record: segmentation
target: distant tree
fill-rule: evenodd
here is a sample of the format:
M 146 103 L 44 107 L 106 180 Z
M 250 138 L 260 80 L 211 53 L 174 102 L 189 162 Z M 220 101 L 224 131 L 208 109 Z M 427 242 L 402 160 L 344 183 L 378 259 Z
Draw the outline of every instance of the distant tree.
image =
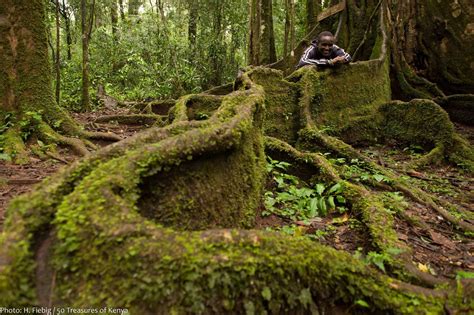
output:
M 80 12 L 81 16 L 82 47 L 82 91 L 81 106 L 82 110 L 89 111 L 91 108 L 90 102 L 89 87 L 90 83 L 89 80 L 89 44 L 91 37 L 93 25 L 94 17 L 95 4 L 95 0 L 92 0 L 91 5 L 88 5 L 88 0 L 81 0 L 81 8 Z
M 273 25 L 273 11 L 272 0 L 251 0 L 249 4 L 249 32 L 248 59 L 249 64 L 255 65 L 268 64 L 275 62 L 276 58 L 275 39 Z

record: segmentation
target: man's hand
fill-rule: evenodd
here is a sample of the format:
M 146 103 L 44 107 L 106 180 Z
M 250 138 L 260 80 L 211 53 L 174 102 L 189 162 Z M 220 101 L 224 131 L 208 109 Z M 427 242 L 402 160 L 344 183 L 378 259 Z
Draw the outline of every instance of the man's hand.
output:
M 339 56 L 332 59 L 332 64 L 335 64 L 333 65 L 340 63 L 346 63 L 346 61 L 344 57 L 345 56 Z

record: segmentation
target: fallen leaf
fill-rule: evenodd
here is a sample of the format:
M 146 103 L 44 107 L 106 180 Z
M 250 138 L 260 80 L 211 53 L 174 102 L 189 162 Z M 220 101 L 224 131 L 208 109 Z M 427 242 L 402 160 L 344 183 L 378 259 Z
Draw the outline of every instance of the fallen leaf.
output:
M 427 231 L 429 232 L 431 238 L 435 243 L 446 246 L 451 248 L 455 246 L 455 244 L 450 240 L 441 234 L 431 230 Z
M 408 236 L 404 234 L 398 233 L 397 234 L 398 239 L 405 241 L 409 240 L 408 239 Z
M 408 172 L 407 173 L 407 174 L 413 177 L 424 179 L 426 178 L 425 175 L 419 172 L 412 170 Z
M 418 266 L 417 266 L 419 270 L 425 273 L 428 273 L 429 271 L 429 269 L 427 265 L 420 263 L 418 263 Z

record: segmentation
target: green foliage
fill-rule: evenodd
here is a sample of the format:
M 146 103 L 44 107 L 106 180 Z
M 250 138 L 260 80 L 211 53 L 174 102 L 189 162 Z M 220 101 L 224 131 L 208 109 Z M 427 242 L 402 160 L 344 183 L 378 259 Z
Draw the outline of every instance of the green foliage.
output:
M 21 136 L 23 140 L 25 140 L 36 130 L 37 126 L 37 124 L 41 122 L 42 120 L 42 111 L 40 110 L 38 111 L 28 111 L 24 112 L 24 114 L 22 118 L 18 123 L 21 129 Z
M 392 247 L 394 248 L 388 248 L 386 252 L 381 252 L 381 253 L 373 251 L 368 252 L 365 256 L 362 253 L 362 248 L 358 248 L 356 252 L 354 253 L 354 257 L 362 260 L 367 264 L 372 264 L 385 273 L 386 271 L 386 265 L 392 264 L 394 260 L 393 257 L 403 252 L 403 249 Z
M 273 214 L 293 220 L 307 220 L 319 216 L 325 216 L 331 211 L 345 212 L 347 210 L 344 206 L 346 201 L 342 194 L 344 187 L 339 182 L 329 187 L 322 183 L 317 183 L 312 185 L 308 185 L 295 176 L 288 174 L 287 171 L 291 165 L 289 163 L 277 161 L 269 158 L 267 169 L 272 178 L 272 182 L 274 189 L 265 193 L 265 204 L 266 210 L 261 214 L 266 215 Z
M 343 174 L 345 178 L 352 179 L 359 182 L 370 184 L 374 182 L 381 183 L 391 184 L 392 180 L 388 177 L 382 174 L 375 170 L 367 163 L 356 158 L 355 159 L 351 159 L 349 163 L 346 163 L 346 158 L 334 158 L 328 160 L 337 165 L 343 165 L 344 169 Z
M 382 198 L 382 199 L 384 203 L 384 207 L 386 210 L 387 208 L 389 212 L 401 212 L 408 207 L 408 203 L 401 192 L 384 192 Z
M 465 279 L 474 279 L 474 272 L 464 271 L 458 271 L 456 275 L 456 280 Z
M 190 4 L 184 1 L 163 2 L 164 17 L 159 11 L 154 2 L 142 2 L 138 15 L 125 15 L 125 19 L 119 18 L 113 32 L 110 20 L 111 4 L 107 1 L 97 3 L 95 9 L 95 22 L 89 46 L 91 90 L 90 94 L 93 101 L 98 86 L 103 84 L 107 93 L 121 99 L 140 100 L 148 98 L 175 98 L 184 94 L 197 92 L 215 85 L 220 85 L 235 78 L 238 68 L 246 65 L 245 58 L 246 52 L 247 9 L 245 0 L 232 1 L 232 5 L 227 1 L 208 1 L 199 1 L 195 42 L 191 43 L 188 35 Z M 72 110 L 80 110 L 82 70 L 81 34 L 80 23 L 80 13 L 78 1 L 68 1 L 67 11 L 70 16 L 72 43 L 71 50 L 72 60 L 66 60 L 67 51 L 66 34 L 62 31 L 61 46 L 61 105 Z M 52 32 L 55 28 L 54 15 L 54 7 L 51 5 L 49 23 Z
M 0 125 L 0 160 L 12 161 L 10 155 L 3 153 L 5 149 L 5 140 L 6 140 L 5 136 L 5 132 L 10 128 L 13 126 L 13 114 L 9 112 L 3 114 L 3 120 L 1 124 Z

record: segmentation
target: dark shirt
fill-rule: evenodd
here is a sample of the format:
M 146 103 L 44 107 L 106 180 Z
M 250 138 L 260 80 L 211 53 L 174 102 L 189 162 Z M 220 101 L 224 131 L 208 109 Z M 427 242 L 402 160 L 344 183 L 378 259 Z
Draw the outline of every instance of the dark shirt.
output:
M 315 65 L 319 67 L 330 67 L 334 66 L 330 60 L 336 57 L 340 56 L 344 56 L 345 61 L 349 62 L 352 60 L 350 55 L 341 48 L 336 45 L 332 46 L 329 58 L 322 55 L 319 51 L 317 47 L 317 42 L 315 39 L 311 44 L 305 51 L 302 56 L 297 67 L 298 68 L 307 65 Z

